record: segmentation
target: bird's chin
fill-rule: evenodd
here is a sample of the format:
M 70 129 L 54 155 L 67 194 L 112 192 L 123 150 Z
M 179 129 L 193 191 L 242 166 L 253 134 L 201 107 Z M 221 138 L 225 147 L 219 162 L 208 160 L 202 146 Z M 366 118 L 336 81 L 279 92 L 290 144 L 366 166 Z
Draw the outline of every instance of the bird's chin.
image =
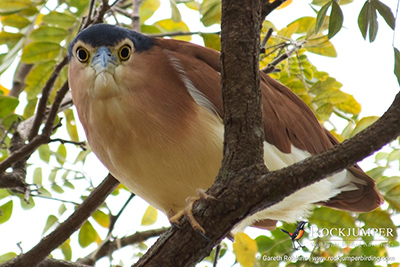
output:
M 118 92 L 116 83 L 114 77 L 110 72 L 106 71 L 102 71 L 102 72 L 97 73 L 95 78 L 94 87 L 93 93 L 95 98 L 104 98 L 113 96 L 117 94 Z

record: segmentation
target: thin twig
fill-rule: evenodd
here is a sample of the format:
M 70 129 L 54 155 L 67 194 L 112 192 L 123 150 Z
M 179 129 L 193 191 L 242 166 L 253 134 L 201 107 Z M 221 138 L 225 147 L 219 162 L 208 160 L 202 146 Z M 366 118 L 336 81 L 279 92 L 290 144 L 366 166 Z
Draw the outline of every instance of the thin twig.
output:
M 82 204 L 78 206 L 74 212 L 67 220 L 62 223 L 51 233 L 40 241 L 37 245 L 27 252 L 1 265 L 2 267 L 17 266 L 36 266 L 48 256 L 51 252 L 62 244 L 77 230 L 78 230 L 91 214 L 98 209 L 98 208 L 104 201 L 109 194 L 118 186 L 119 183 L 110 173 L 103 182 L 86 198 Z
M 87 149 L 87 145 L 85 141 L 78 141 L 66 140 L 58 138 L 54 139 L 50 139 L 49 142 L 49 143 L 54 142 L 60 142 L 62 144 L 73 144 L 79 146 L 82 150 L 86 151 Z
M 182 36 L 195 35 L 212 34 L 216 34 L 220 35 L 221 32 L 220 31 L 216 32 L 211 32 L 209 33 L 197 31 L 198 32 L 187 32 L 180 31 L 176 32 L 161 33 L 151 34 L 146 34 L 147 36 L 154 37 L 165 37 Z
M 266 44 L 270 38 L 273 32 L 273 29 L 271 28 L 269 28 L 268 31 L 262 41 L 260 47 L 260 53 L 265 53 L 265 48 Z
M 36 114 L 38 114 L 35 118 L 35 120 L 30 131 L 28 138 L 30 141 L 36 136 L 37 136 L 40 126 L 44 117 L 48 99 L 53 87 L 56 80 L 59 75 L 60 71 L 68 64 L 68 58 L 66 55 L 55 67 L 53 72 L 43 88 L 41 98 L 40 98 Z
M 78 263 L 93 265 L 100 259 L 111 254 L 115 251 L 121 248 L 126 246 L 136 244 L 148 240 L 149 238 L 156 237 L 166 232 L 170 228 L 166 228 L 162 227 L 164 228 L 154 229 L 150 230 L 141 232 L 136 232 L 135 234 L 111 241 L 107 241 L 101 248 L 100 250 L 97 250 L 90 254 L 78 260 Z

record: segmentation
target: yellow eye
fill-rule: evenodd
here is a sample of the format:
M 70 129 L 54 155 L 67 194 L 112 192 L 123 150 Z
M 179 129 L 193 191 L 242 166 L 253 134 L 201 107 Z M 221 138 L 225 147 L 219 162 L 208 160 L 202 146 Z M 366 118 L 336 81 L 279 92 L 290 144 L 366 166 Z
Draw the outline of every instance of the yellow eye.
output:
M 123 46 L 119 49 L 119 50 L 118 54 L 121 60 L 126 61 L 124 60 L 128 60 L 131 54 L 131 50 L 132 50 L 130 46 L 129 45 L 125 45 Z
M 79 47 L 78 49 L 77 47 L 76 53 L 77 57 L 80 62 L 87 62 L 89 58 L 89 52 L 85 49 L 83 47 Z

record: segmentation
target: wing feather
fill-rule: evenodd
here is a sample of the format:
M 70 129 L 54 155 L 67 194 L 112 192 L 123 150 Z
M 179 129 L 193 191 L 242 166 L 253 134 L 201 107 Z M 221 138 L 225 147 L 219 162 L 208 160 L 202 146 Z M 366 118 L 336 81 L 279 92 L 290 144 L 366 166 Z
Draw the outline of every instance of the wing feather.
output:
M 292 145 L 313 154 L 317 154 L 330 148 L 339 143 L 318 121 L 314 114 L 302 100 L 287 87 L 260 71 L 260 85 L 262 96 L 265 137 L 265 141 L 275 146 L 284 153 L 290 153 Z M 158 39 L 156 44 L 178 59 L 187 76 L 193 84 L 215 107 L 219 115 L 223 117 L 223 107 L 220 83 L 220 69 L 219 52 L 183 41 Z M 347 169 L 361 182 L 356 184 L 358 190 L 344 191 L 329 201 L 320 204 L 330 207 L 352 211 L 364 212 L 377 208 L 382 202 L 382 198 L 376 188 L 373 180 L 356 165 Z

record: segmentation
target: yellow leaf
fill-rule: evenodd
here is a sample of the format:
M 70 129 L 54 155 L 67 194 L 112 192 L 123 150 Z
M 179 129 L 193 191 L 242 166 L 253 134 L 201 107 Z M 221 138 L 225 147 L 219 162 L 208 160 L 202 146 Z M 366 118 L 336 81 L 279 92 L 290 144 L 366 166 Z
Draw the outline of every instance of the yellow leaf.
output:
M 167 32 L 180 31 L 185 32 L 189 31 L 189 27 L 182 21 L 178 22 L 175 22 L 171 19 L 166 19 L 155 22 L 153 25 L 156 27 L 161 31 L 167 33 Z M 189 41 L 191 40 L 191 36 L 178 36 L 176 37 L 172 37 L 175 39 L 187 41 Z
M 157 220 L 158 212 L 154 207 L 150 206 L 148 206 L 148 207 L 144 214 L 142 218 L 141 225 L 143 225 L 145 226 L 154 224 Z
M 292 0 L 287 0 L 287 1 L 281 4 L 277 9 L 282 9 L 286 7 L 292 3 Z M 276 0 L 271 0 L 270 3 L 274 2 Z
M 243 234 L 242 232 L 235 235 L 235 241 L 233 244 L 233 250 L 236 256 L 237 261 L 244 267 L 253 267 L 255 263 L 256 259 L 256 254 L 258 250 L 256 241 L 254 240 L 244 233 Z
M 373 124 L 375 121 L 379 119 L 379 117 L 377 116 L 368 116 L 370 117 L 365 117 L 358 121 L 355 128 L 352 132 L 350 137 L 352 137 L 356 135 L 358 133 L 365 129 L 369 126 Z
M 3 93 L 4 95 L 8 95 L 8 94 L 10 90 L 0 84 L 0 89 Z

